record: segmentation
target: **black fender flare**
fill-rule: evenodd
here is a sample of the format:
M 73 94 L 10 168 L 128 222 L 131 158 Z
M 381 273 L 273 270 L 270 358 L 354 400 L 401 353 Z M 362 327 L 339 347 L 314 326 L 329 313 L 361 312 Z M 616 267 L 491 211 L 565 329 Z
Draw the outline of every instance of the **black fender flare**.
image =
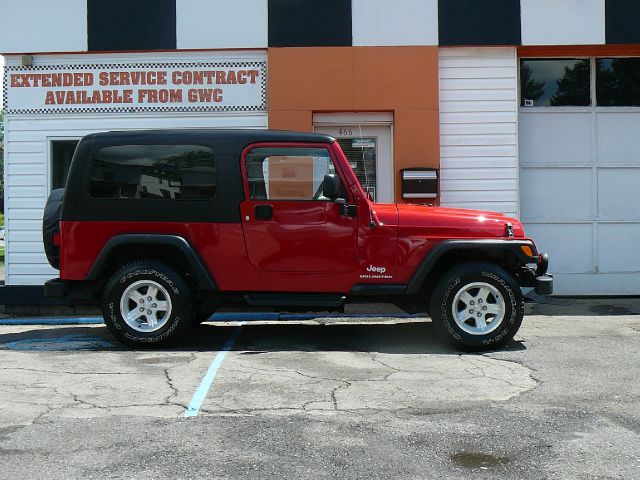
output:
M 111 252 L 116 248 L 125 245 L 164 245 L 177 248 L 183 256 L 189 270 L 196 282 L 197 286 L 200 290 L 215 291 L 219 289 L 203 261 L 189 242 L 183 237 L 177 235 L 163 234 L 121 234 L 110 239 L 105 245 L 95 261 L 87 276 L 87 280 L 98 280 L 102 267 L 104 266 Z
M 528 240 L 478 239 L 476 240 L 444 240 L 435 245 L 426 255 L 419 266 L 414 273 L 407 287 L 406 293 L 411 294 L 417 294 L 439 260 L 447 253 L 454 250 L 463 251 L 480 251 L 492 258 L 498 258 L 505 254 L 515 255 L 520 265 L 524 265 L 538 262 L 537 251 L 533 242 Z M 527 246 L 531 248 L 533 256 L 527 256 L 520 247 Z

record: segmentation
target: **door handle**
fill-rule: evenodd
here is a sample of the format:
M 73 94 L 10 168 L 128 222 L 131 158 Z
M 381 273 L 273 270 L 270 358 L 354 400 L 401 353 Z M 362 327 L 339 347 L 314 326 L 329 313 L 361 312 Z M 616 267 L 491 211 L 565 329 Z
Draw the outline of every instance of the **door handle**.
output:
M 272 205 L 256 205 L 254 211 L 254 215 L 256 220 L 268 220 L 272 219 L 273 215 L 273 209 Z
M 339 198 L 334 201 L 339 205 L 341 215 L 348 217 L 357 217 L 357 206 L 352 204 L 347 204 L 345 199 Z

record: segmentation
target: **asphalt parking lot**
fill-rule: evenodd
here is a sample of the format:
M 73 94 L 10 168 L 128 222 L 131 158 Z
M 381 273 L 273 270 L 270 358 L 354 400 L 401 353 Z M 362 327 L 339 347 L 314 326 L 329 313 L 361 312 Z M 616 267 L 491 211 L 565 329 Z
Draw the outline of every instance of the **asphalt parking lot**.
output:
M 0 325 L 0 478 L 327 478 L 640 478 L 640 299 L 577 301 L 556 300 L 554 305 L 528 305 L 528 316 L 516 340 L 503 350 L 479 355 L 456 352 L 440 341 L 428 320 L 419 318 L 334 318 L 285 322 L 206 323 L 193 330 L 189 338 L 172 350 L 129 351 L 116 344 L 102 325 Z

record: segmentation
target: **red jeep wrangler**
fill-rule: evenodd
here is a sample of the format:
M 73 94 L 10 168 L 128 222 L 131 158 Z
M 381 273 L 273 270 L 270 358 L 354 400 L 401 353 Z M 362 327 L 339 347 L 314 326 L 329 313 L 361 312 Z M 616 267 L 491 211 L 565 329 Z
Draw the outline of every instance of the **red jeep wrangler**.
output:
M 60 277 L 45 284 L 46 295 L 72 297 L 71 292 L 83 292 L 90 300 L 101 304 L 106 325 L 118 340 L 131 346 L 162 345 L 174 340 L 190 326 L 204 320 L 223 305 L 301 311 L 341 311 L 348 301 L 393 302 L 409 312 L 428 312 L 439 330 L 459 347 L 475 349 L 499 348 L 513 338 L 522 323 L 524 302 L 520 287 L 534 287 L 539 294 L 552 293 L 552 277 L 546 274 L 548 260 L 525 235 L 520 221 L 497 213 L 403 204 L 374 204 L 362 188 L 335 138 L 320 134 L 251 130 L 197 130 L 134 131 L 91 134 L 79 143 L 70 168 L 66 190 L 51 193 L 43 219 L 44 246 L 50 263 L 60 270 Z

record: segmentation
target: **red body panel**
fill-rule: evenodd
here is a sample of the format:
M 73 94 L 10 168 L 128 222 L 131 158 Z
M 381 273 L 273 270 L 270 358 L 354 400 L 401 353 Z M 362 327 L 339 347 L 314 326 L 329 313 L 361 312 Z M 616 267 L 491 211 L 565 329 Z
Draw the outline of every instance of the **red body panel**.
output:
M 357 220 L 341 215 L 338 205 L 332 202 L 319 202 L 294 201 L 280 202 L 258 201 L 246 201 L 241 204 L 244 235 L 248 257 L 253 266 L 265 272 L 341 273 L 355 271 L 357 264 L 356 241 Z M 274 211 L 272 218 L 265 220 L 255 219 L 255 207 L 268 206 Z
M 524 238 L 524 229 L 518 220 L 493 212 L 435 207 L 429 207 L 421 205 L 399 204 L 398 251 L 399 274 L 398 281 L 403 284 L 409 281 L 413 273 L 423 259 L 436 244 L 442 240 L 457 239 L 506 238 L 505 223 L 511 223 L 513 227 L 515 238 Z
M 496 213 L 402 204 L 374 204 L 367 199 L 338 144 L 334 142 L 328 148 L 349 194 L 348 202 L 357 207 L 357 217 L 343 216 L 338 203 L 323 201 L 253 201 L 246 196 L 240 206 L 241 216 L 240 223 L 107 222 L 79 221 L 61 221 L 61 278 L 68 280 L 83 280 L 107 242 L 114 236 L 127 233 L 151 233 L 179 235 L 189 241 L 203 260 L 222 291 L 323 292 L 348 292 L 356 283 L 403 284 L 408 283 L 419 264 L 437 243 L 446 239 L 506 238 L 505 223 L 512 223 L 515 238 L 524 238 L 524 231 L 519 221 Z M 271 219 L 259 220 L 255 218 L 255 206 L 271 205 L 273 214 Z M 246 194 L 246 173 L 243 166 Z
M 248 257 L 253 266 L 262 272 L 333 273 L 342 273 L 353 272 L 357 266 L 357 220 L 341 214 L 339 205 L 333 202 L 318 200 L 252 200 L 247 193 L 249 190 L 245 164 L 246 155 L 253 149 L 264 147 L 310 147 L 328 150 L 336 169 L 345 184 L 346 180 L 333 150 L 327 148 L 327 144 L 271 143 L 267 144 L 255 144 L 245 148 L 241 155 L 241 167 L 245 189 L 245 200 L 240 204 L 241 218 Z M 256 209 L 261 207 L 270 209 L 272 213 L 271 218 L 263 219 L 257 218 Z

